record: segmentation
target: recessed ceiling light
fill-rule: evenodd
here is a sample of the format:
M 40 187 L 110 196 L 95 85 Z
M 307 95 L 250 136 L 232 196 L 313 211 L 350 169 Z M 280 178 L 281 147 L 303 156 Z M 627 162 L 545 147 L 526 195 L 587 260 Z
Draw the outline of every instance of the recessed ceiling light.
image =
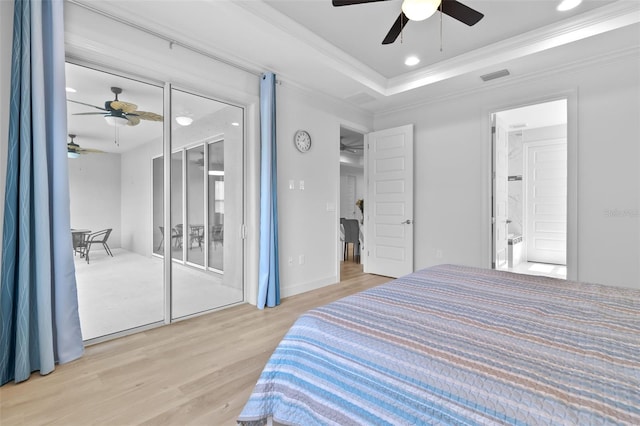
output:
M 236 126 L 236 127 L 240 125 L 238 122 L 232 122 L 231 124 L 232 126 Z
M 66 92 L 71 93 L 75 93 L 77 92 L 76 89 L 75 89 L 71 87 L 67 87 L 65 88 Z
M 572 9 L 578 6 L 582 1 L 583 0 L 562 0 L 560 4 L 557 6 L 557 10 L 560 11 L 567 11 Z
M 406 58 L 404 63 L 408 66 L 413 66 L 417 65 L 420 61 L 420 60 L 418 57 L 414 56 L 410 56 Z
M 188 126 L 192 124 L 193 120 L 191 117 L 183 116 L 178 116 L 180 117 L 176 117 L 176 122 L 182 126 Z

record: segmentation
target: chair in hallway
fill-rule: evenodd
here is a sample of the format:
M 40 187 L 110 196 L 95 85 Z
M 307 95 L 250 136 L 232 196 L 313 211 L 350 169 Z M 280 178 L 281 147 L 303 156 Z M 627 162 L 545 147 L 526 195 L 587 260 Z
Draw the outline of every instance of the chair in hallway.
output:
M 109 256 L 114 257 L 107 243 L 107 241 L 113 228 L 109 228 L 93 233 L 87 235 L 85 240 L 83 254 L 88 264 L 89 262 L 89 257 L 91 246 L 94 244 L 102 244 L 106 252 Z
M 353 253 L 354 261 L 359 262 L 360 260 L 360 239 L 359 224 L 358 220 L 354 219 L 345 219 L 342 223 L 344 230 L 344 260 L 348 260 L 348 248 L 349 244 L 353 244 Z

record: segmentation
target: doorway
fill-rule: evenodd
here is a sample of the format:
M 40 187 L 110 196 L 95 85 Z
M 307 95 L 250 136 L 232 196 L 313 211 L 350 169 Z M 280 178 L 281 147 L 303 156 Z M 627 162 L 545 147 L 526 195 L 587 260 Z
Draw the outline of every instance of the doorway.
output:
M 341 267 L 337 269 L 343 273 L 345 262 L 362 271 L 361 254 L 364 244 L 363 230 L 364 214 L 364 195 L 366 190 L 364 178 L 364 134 L 342 127 L 340 127 L 340 175 L 339 228 L 338 257 Z M 349 221 L 345 227 L 345 220 Z
M 565 279 L 567 275 L 567 138 L 567 98 L 492 113 L 492 141 L 493 145 L 492 174 L 492 214 L 493 268 L 531 275 L 541 275 Z

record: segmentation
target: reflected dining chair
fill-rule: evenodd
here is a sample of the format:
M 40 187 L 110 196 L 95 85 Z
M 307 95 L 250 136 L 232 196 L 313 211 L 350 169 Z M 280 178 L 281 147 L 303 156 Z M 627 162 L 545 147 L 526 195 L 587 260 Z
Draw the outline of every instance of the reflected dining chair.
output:
M 158 252 L 161 250 L 164 242 L 164 228 L 163 226 L 159 226 L 159 229 L 161 233 L 161 237 L 160 242 L 157 249 L 155 250 Z
M 83 254 L 88 264 L 89 262 L 89 257 L 91 246 L 94 244 L 101 244 L 109 256 L 114 257 L 107 243 L 107 241 L 113 228 L 109 228 L 91 234 L 87 234 L 85 238 L 84 245 Z
M 223 245 L 224 237 L 224 226 L 222 225 L 215 225 L 211 227 L 211 241 L 213 244 L 214 250 L 216 249 L 218 244 Z
M 179 248 L 181 248 L 183 243 L 183 225 L 181 224 L 176 224 L 172 231 L 172 238 L 174 242 L 174 247 Z
M 198 247 L 202 250 L 202 245 L 204 238 L 204 225 L 190 225 L 189 238 L 189 249 L 192 249 L 194 242 L 197 243 Z

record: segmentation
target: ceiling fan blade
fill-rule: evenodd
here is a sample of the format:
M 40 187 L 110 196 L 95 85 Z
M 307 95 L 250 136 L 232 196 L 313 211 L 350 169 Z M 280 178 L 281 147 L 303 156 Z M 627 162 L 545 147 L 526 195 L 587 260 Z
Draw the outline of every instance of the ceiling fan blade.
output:
M 127 121 L 128 119 L 127 125 L 131 126 L 135 126 L 139 124 L 140 123 L 140 119 L 138 116 L 130 114 L 126 115 L 126 117 Z
M 442 13 L 446 14 L 455 19 L 456 19 L 469 26 L 473 26 L 474 25 L 481 20 L 484 16 L 483 14 L 455 0 L 443 0 L 441 5 L 441 9 Z
M 79 153 L 83 154 L 88 153 L 106 153 L 106 152 L 101 150 L 88 148 L 80 148 L 79 151 Z
M 107 111 L 103 112 L 93 112 L 79 113 L 75 113 L 71 115 L 103 115 L 101 116 L 109 115 Z
M 383 45 L 388 44 L 392 44 L 397 38 L 400 34 L 402 30 L 409 20 L 402 11 L 396 20 L 386 36 L 382 42 Z
M 163 116 L 152 112 L 142 111 L 136 111 L 129 114 L 128 113 L 128 117 L 134 116 L 140 118 L 138 119 L 153 121 L 163 121 Z
M 377 2 L 382 1 L 387 1 L 385 0 L 332 0 L 332 3 L 334 7 L 353 5 L 360 4 Z
M 86 103 L 69 99 L 66 100 L 69 102 L 87 106 L 98 109 L 103 111 L 107 111 L 107 110 L 101 107 Z
M 119 110 L 125 113 L 132 113 L 136 111 L 138 107 L 138 106 L 132 103 L 130 103 L 122 101 L 111 101 L 110 106 L 111 108 L 115 110 Z

